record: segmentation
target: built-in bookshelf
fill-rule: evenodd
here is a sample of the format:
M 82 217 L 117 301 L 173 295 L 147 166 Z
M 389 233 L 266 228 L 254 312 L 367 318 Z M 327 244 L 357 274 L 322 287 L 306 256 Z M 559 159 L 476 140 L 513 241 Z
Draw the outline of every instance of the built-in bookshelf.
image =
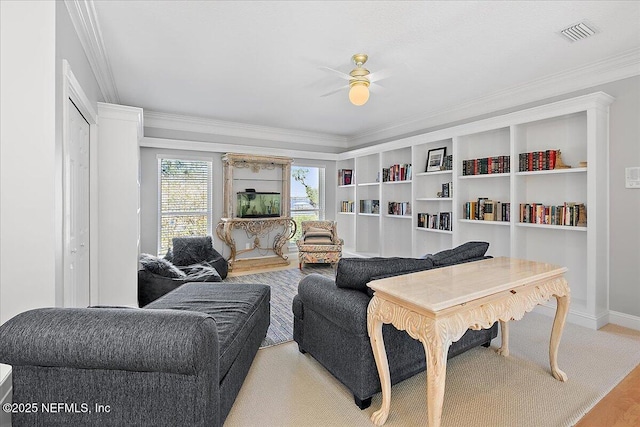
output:
M 341 231 L 347 254 L 358 256 L 421 256 L 453 247 L 468 241 L 478 240 L 490 242 L 488 255 L 531 259 L 569 267 L 566 276 L 572 291 L 569 320 L 591 327 L 598 327 L 605 323 L 608 279 L 607 227 L 608 219 L 607 197 L 608 108 L 613 98 L 600 92 L 533 108 L 342 153 L 336 169 L 351 172 L 351 185 L 343 177 L 337 191 L 338 221 L 354 233 L 350 236 Z M 378 212 L 358 210 L 360 203 L 367 200 L 379 202 Z M 427 164 L 430 153 L 444 154 L 442 165 L 438 168 Z M 355 215 L 344 211 L 343 202 L 357 201 Z M 521 206 L 529 206 L 529 220 L 521 219 Z M 410 212 L 397 210 L 400 203 L 410 204 Z M 482 216 L 475 215 L 480 200 L 483 204 Z

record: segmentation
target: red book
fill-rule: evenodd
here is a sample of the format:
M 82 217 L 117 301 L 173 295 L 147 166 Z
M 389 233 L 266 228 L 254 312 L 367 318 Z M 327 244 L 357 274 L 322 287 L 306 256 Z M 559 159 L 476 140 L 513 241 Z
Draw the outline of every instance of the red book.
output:
M 556 160 L 556 156 L 557 150 L 550 150 L 549 157 L 549 169 L 551 170 L 555 169 Z

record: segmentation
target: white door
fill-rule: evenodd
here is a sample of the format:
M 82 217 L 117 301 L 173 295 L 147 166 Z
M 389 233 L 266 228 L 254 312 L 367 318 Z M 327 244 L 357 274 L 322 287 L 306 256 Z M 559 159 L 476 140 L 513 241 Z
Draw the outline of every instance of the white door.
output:
M 71 100 L 67 100 L 69 113 L 68 134 L 68 149 L 66 162 L 66 182 L 65 189 L 67 196 L 65 225 L 67 226 L 65 252 L 65 280 L 64 301 L 66 307 L 86 307 L 90 305 L 89 237 L 89 124 L 81 114 Z

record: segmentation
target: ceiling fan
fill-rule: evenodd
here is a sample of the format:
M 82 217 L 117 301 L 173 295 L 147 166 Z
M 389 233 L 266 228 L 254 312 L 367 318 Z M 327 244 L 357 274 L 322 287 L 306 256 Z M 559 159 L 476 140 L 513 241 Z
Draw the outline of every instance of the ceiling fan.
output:
M 348 74 L 342 72 L 328 67 L 321 67 L 321 69 L 334 73 L 340 77 L 349 81 L 349 84 L 321 95 L 323 97 L 328 96 L 341 91 L 346 88 L 349 88 L 349 99 L 351 103 L 357 106 L 365 105 L 369 98 L 369 90 L 375 91 L 375 85 L 372 86 L 373 83 L 387 77 L 386 73 L 382 71 L 374 73 L 370 73 L 364 66 L 369 56 L 365 54 L 359 53 L 352 56 L 352 60 L 356 67 Z

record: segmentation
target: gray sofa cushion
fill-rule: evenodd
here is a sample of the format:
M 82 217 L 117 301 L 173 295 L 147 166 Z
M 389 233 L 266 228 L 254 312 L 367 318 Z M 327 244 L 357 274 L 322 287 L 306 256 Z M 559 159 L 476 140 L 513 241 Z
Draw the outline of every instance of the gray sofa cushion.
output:
M 140 262 L 146 271 L 148 271 L 159 276 L 175 279 L 183 278 L 187 275 L 166 259 L 161 258 L 148 254 L 140 254 Z
M 207 314 L 215 319 L 219 343 L 219 378 L 224 378 L 227 372 L 242 349 L 247 339 L 263 315 L 269 316 L 270 287 L 266 285 L 252 284 L 195 283 L 188 283 L 146 306 L 145 309 L 167 309 L 193 311 Z
M 434 266 L 445 266 L 459 263 L 484 256 L 489 246 L 488 242 L 471 241 L 473 242 L 467 242 L 455 248 L 442 251 L 432 255 L 428 255 L 423 259 L 428 259 L 432 260 Z
M 342 258 L 338 263 L 335 282 L 337 287 L 354 289 L 366 292 L 368 291 L 367 283 L 376 278 L 386 277 L 420 271 L 429 269 L 433 267 L 433 261 L 429 259 L 401 258 L 385 258 L 376 257 L 372 258 Z
M 213 245 L 211 236 L 188 236 L 186 237 L 179 237 L 173 238 L 172 257 L 172 262 L 178 266 L 186 266 L 199 263 L 213 259 L 216 255 L 213 248 Z

